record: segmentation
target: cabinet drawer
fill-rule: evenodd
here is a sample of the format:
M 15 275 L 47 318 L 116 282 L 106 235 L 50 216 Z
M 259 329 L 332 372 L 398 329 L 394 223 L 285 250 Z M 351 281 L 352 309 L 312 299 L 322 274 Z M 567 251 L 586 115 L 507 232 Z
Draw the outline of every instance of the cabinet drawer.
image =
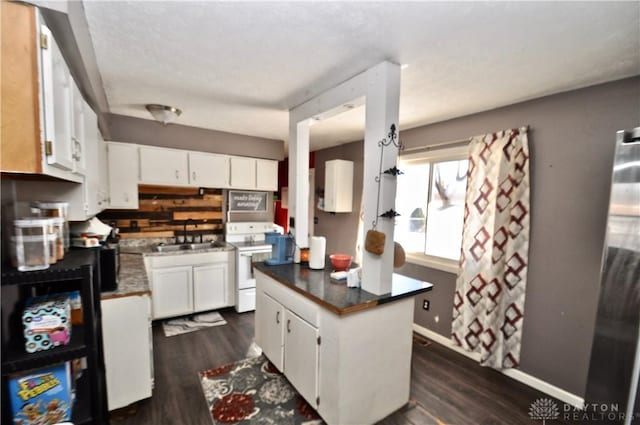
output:
M 264 292 L 313 326 L 319 327 L 319 313 L 320 307 L 313 302 L 308 300 L 301 295 L 288 288 L 284 285 L 274 281 L 258 270 L 254 270 L 255 275 L 258 288 Z

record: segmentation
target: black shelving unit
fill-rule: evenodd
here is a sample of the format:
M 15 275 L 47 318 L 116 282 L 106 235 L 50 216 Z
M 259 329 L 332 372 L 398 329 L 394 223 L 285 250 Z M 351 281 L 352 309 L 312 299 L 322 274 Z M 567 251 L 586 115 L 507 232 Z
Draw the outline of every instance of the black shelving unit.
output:
M 63 260 L 43 271 L 24 272 L 2 265 L 1 286 L 3 297 L 6 291 L 13 291 L 11 298 L 14 302 L 2 302 L 2 389 L 2 423 L 12 424 L 11 410 L 7 395 L 8 376 L 13 373 L 34 369 L 52 364 L 85 357 L 87 361 L 87 368 L 76 383 L 76 398 L 72 410 L 72 421 L 75 425 L 84 424 L 108 424 L 108 414 L 104 359 L 103 354 L 99 272 L 99 263 L 96 251 L 83 249 L 69 251 Z M 34 353 L 26 353 L 22 326 L 17 319 L 21 314 L 26 298 L 32 295 L 73 291 L 79 289 L 83 308 L 83 325 L 73 326 L 69 344 Z

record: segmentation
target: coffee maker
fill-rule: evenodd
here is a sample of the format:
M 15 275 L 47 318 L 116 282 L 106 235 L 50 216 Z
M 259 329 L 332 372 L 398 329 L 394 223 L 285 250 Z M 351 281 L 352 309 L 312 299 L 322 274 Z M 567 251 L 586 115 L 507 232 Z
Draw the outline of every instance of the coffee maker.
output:
M 264 262 L 268 265 L 274 265 L 291 264 L 293 261 L 294 250 L 295 246 L 293 237 L 290 235 L 283 235 L 277 232 L 265 232 L 265 242 L 272 245 L 272 257 Z

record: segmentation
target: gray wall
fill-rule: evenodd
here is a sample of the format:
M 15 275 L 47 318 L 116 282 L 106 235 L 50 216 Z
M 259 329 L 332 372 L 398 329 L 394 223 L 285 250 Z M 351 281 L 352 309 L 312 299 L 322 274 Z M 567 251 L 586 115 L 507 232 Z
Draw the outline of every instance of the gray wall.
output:
M 110 114 L 107 118 L 110 137 L 112 141 L 207 152 L 280 160 L 284 159 L 284 142 L 280 140 L 269 139 L 175 124 L 164 125 L 155 121 L 120 115 Z
M 627 79 L 533 100 L 473 115 L 403 131 L 399 137 L 408 148 L 462 139 L 499 130 L 529 125 L 529 139 L 531 154 L 531 229 L 528 280 L 520 370 L 579 396 L 584 396 L 595 321 L 615 136 L 617 130 L 640 125 L 640 77 Z M 451 314 L 455 275 L 409 264 L 398 270 L 404 274 L 434 283 L 436 288 L 425 297 L 417 297 L 415 323 L 449 337 L 451 328 Z M 337 215 L 322 225 L 322 215 L 315 233 L 327 236 L 328 244 L 334 238 L 342 241 L 356 232 L 357 212 L 347 215 Z M 316 173 L 324 173 L 323 161 L 339 157 L 339 147 L 316 152 Z M 431 311 L 422 310 L 423 298 L 431 299 Z M 362 144 L 348 144 L 350 154 L 358 150 L 353 146 Z M 354 190 L 354 198 L 359 199 L 361 190 Z
M 352 213 L 337 213 L 333 214 L 315 209 L 315 216 L 318 220 L 314 228 L 314 235 L 328 236 L 326 249 L 327 255 L 338 252 L 350 254 L 355 256 L 355 251 L 358 223 L 358 216 L 360 209 L 363 184 L 362 180 L 363 172 L 363 143 L 361 141 L 346 144 L 331 148 L 315 151 L 315 183 L 316 191 L 324 189 L 325 171 L 325 162 L 330 160 L 337 159 L 349 160 L 354 162 L 353 203 Z M 318 196 L 314 204 L 317 205 Z

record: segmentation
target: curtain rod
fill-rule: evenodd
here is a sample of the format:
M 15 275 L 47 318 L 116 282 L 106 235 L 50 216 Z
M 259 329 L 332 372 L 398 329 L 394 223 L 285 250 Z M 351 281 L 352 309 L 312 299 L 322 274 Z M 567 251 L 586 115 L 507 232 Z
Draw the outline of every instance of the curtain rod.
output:
M 460 139 L 431 145 L 412 148 L 406 149 L 401 150 L 399 155 L 417 153 L 446 147 L 450 147 L 456 145 L 462 145 L 470 143 L 471 138 L 464 139 Z

